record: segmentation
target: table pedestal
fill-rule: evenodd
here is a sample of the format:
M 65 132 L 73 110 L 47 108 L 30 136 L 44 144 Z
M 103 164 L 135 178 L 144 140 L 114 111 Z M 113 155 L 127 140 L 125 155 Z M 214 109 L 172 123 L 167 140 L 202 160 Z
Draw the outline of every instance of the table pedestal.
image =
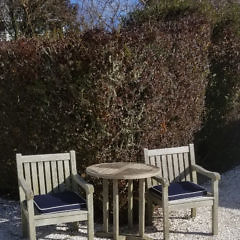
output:
M 109 184 L 107 179 L 103 179 L 103 231 L 95 233 L 97 237 L 109 237 L 115 240 L 123 240 L 128 239 L 126 240 L 145 239 L 151 239 L 144 234 L 145 230 L 145 179 L 139 179 L 139 231 L 138 235 L 128 234 L 119 235 L 119 199 L 118 184 L 118 180 L 114 179 L 113 182 L 113 232 L 109 232 L 109 197 L 108 199 L 109 191 Z M 131 230 L 133 226 L 133 180 L 128 180 L 128 226 Z

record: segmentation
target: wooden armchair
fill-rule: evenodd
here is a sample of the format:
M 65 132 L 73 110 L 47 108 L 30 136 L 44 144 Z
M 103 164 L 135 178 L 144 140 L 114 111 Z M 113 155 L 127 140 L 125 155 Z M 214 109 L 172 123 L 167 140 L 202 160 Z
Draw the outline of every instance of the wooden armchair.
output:
M 36 227 L 40 226 L 81 221 L 88 221 L 88 239 L 93 240 L 94 236 L 93 209 L 93 195 L 94 189 L 92 185 L 86 183 L 77 173 L 75 155 L 75 151 L 71 151 L 68 153 L 48 154 L 40 155 L 25 155 L 17 154 L 16 157 L 18 178 L 20 201 L 22 220 L 22 228 L 24 237 L 28 236 L 30 240 L 36 240 Z M 80 196 L 80 192 L 81 188 L 85 194 L 86 200 Z
M 212 231 L 215 236 L 218 232 L 218 183 L 220 179 L 220 174 L 208 171 L 195 164 L 194 145 L 189 143 L 189 146 L 178 147 L 174 148 L 157 149 L 149 150 L 144 148 L 144 156 L 146 164 L 157 166 L 160 167 L 159 176 L 147 180 L 147 186 L 148 190 L 147 195 L 147 206 L 148 224 L 152 222 L 153 203 L 161 206 L 163 210 L 163 225 L 164 239 L 169 240 L 169 211 L 184 208 L 191 208 L 191 216 L 196 217 L 196 208 L 204 206 L 212 206 Z M 210 178 L 212 182 L 212 192 L 208 192 L 203 188 L 197 184 L 197 176 L 196 172 Z

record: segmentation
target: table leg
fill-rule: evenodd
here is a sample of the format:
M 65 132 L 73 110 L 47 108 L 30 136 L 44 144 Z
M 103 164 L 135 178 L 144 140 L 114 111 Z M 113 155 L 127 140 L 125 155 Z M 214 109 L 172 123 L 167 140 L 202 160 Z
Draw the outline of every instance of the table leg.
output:
M 133 235 L 129 235 L 127 236 L 127 240 L 151 240 L 151 238 L 146 236 L 144 233 L 145 231 L 145 179 L 140 179 L 139 182 L 139 235 L 137 236 Z
M 113 238 L 114 240 L 118 240 L 119 238 L 119 202 L 118 185 L 118 180 L 114 179 L 113 182 Z
M 109 232 L 109 183 L 107 179 L 103 179 L 103 231 L 107 233 Z
M 140 179 L 139 182 L 139 233 L 140 237 L 142 237 L 144 236 L 145 228 L 145 179 Z
M 129 180 L 128 183 L 128 226 L 131 230 L 133 227 L 133 180 Z

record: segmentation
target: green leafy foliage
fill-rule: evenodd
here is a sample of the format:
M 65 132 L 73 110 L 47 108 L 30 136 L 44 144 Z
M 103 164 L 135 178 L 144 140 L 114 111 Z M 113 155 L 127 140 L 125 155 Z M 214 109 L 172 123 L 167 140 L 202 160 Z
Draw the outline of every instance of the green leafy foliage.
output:
M 239 66 L 240 60 L 240 37 L 239 33 L 240 25 L 239 17 L 240 13 L 240 8 L 239 4 L 226 4 L 224 7 L 218 10 L 217 20 L 213 26 L 213 29 L 211 39 L 212 43 L 209 53 L 210 69 L 209 80 L 206 93 L 206 114 L 203 128 L 197 137 L 197 141 L 199 142 L 199 154 L 201 157 L 201 163 L 211 169 L 224 171 L 230 168 L 235 164 L 239 163 L 240 145 L 239 125 L 240 97 L 240 70 Z

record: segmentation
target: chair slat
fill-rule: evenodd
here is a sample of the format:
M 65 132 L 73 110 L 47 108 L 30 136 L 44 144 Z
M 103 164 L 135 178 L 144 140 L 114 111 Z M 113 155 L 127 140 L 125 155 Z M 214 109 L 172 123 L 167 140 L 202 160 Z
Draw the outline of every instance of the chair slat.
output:
M 184 164 L 186 179 L 186 181 L 190 181 L 191 178 L 190 177 L 189 166 L 190 168 L 189 161 L 189 154 L 188 153 L 184 153 L 183 157 L 184 155 Z
M 177 154 L 173 154 L 172 156 L 173 160 L 173 167 L 174 177 L 174 181 L 180 181 L 178 180 L 179 178 L 179 167 L 178 158 Z
M 161 157 L 160 156 L 156 156 L 156 166 L 160 168 L 160 169 L 159 173 L 160 171 L 159 175 L 160 177 L 164 176 L 162 174 L 162 164 Z
M 150 165 L 156 166 L 156 163 L 155 158 L 156 157 L 152 156 L 148 159 L 150 159 Z
M 167 155 L 167 160 L 168 172 L 168 176 L 169 182 L 172 182 L 174 180 L 173 169 L 172 159 L 172 155 Z
M 52 187 L 51 174 L 50 162 L 44 162 L 45 177 L 46 185 L 46 193 L 50 193 L 52 191 Z
M 39 195 L 39 186 L 38 181 L 37 170 L 37 166 L 36 162 L 32 162 L 34 163 L 31 163 L 31 167 L 32 179 L 32 186 L 34 194 L 35 195 Z
M 167 160 L 166 155 L 164 155 L 161 157 L 162 161 L 162 173 L 164 178 L 168 179 L 169 177 L 168 178 L 168 173 Z
M 184 165 L 183 154 L 181 153 L 179 154 L 178 155 L 179 168 L 181 179 L 178 180 L 182 180 L 180 181 L 185 180 L 186 180 L 186 177 L 184 169 Z
M 56 161 L 51 161 L 51 166 L 52 180 L 53 192 L 57 192 L 58 190 L 58 181 L 57 170 L 57 166 Z
M 155 156 L 153 156 L 149 157 L 150 166 L 151 165 L 156 166 L 156 163 Z M 158 184 L 157 181 L 152 178 L 151 181 L 152 179 L 152 185 L 154 186 Z
M 25 179 L 30 188 L 32 189 L 32 182 L 31 175 L 30 164 L 29 163 L 25 163 L 23 164 L 24 168 Z
M 45 186 L 45 178 L 44 171 L 43 162 L 38 162 L 38 170 L 39 186 L 40 194 L 44 194 L 46 193 Z
M 71 176 L 70 169 L 70 161 L 69 160 L 65 160 L 64 163 L 65 182 L 68 187 L 70 187 L 71 182 L 70 179 L 70 174 Z
M 58 175 L 58 181 L 60 190 L 63 191 L 65 187 L 64 186 L 64 174 L 63 165 L 63 161 L 57 161 Z

